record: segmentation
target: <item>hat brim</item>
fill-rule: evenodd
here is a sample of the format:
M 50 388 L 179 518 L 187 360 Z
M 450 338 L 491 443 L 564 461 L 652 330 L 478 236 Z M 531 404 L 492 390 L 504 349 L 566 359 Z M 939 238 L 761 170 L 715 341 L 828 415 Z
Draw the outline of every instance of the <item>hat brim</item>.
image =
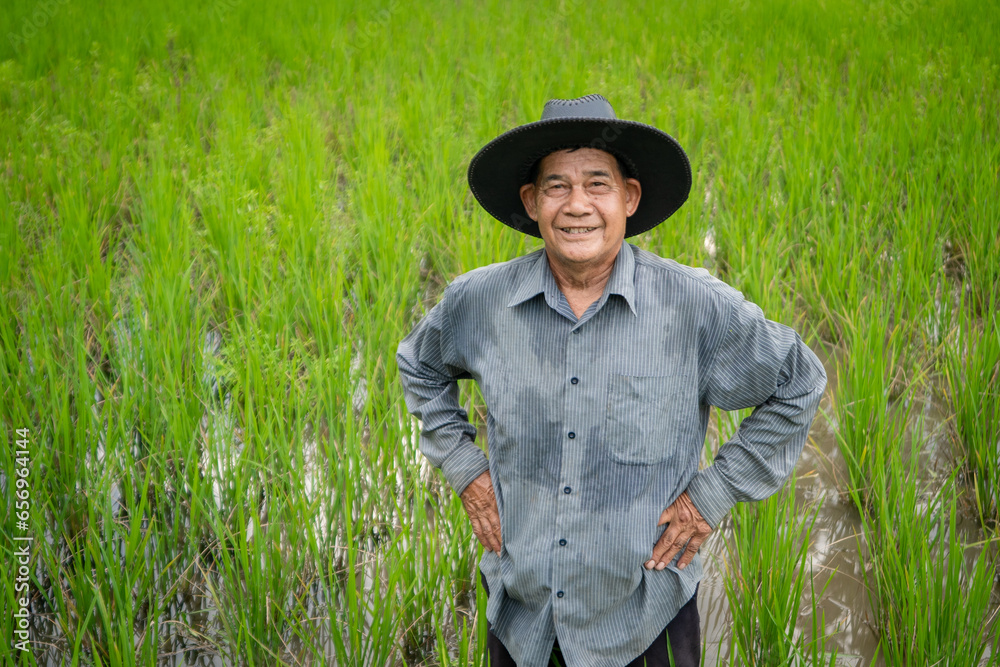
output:
M 627 218 L 625 236 L 633 236 L 649 230 L 670 217 L 687 199 L 692 183 L 690 167 L 686 154 L 671 136 L 652 126 L 628 120 L 572 117 L 543 120 L 516 127 L 492 140 L 473 157 L 468 170 L 468 182 L 475 197 L 488 213 L 505 224 L 526 234 L 541 238 L 537 223 L 528 217 L 519 194 L 520 187 L 528 181 L 528 172 L 537 160 L 554 151 L 575 146 L 598 148 L 620 157 L 643 186 L 640 202 L 634 214 Z

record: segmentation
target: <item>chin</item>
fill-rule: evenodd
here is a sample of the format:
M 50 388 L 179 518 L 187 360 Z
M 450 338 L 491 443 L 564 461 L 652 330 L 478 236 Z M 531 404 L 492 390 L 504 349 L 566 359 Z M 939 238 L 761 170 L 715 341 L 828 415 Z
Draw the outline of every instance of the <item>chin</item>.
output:
M 604 255 L 599 252 L 592 252 L 590 253 L 572 253 L 567 255 L 567 258 L 572 262 L 578 264 L 585 264 L 592 263 L 601 259 Z

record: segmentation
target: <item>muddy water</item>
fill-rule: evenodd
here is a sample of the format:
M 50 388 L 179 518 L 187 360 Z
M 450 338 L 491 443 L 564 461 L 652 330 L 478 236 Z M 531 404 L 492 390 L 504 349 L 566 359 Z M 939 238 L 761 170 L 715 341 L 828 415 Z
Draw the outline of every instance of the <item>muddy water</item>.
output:
M 796 501 L 802 509 L 821 502 L 813 529 L 809 551 L 817 594 L 817 612 L 824 614 L 827 650 L 837 650 L 837 666 L 883 665 L 881 658 L 875 661 L 878 637 L 871 627 L 872 613 L 863 580 L 863 561 L 859 551 L 862 528 L 859 512 L 840 492 L 841 485 L 846 488 L 847 466 L 838 448 L 830 396 L 837 386 L 836 361 L 821 356 L 829 379 L 827 390 L 810 433 L 810 438 L 797 465 Z M 732 536 L 732 525 L 728 518 L 702 548 L 705 558 L 704 578 L 699 592 L 706 665 L 726 664 L 731 640 L 729 605 L 723 583 L 725 540 Z M 920 471 L 921 482 L 933 482 L 948 474 L 953 464 L 945 412 L 930 394 L 915 401 L 914 414 L 922 418 L 923 430 Z M 812 610 L 808 581 L 804 588 L 797 629 L 807 636 L 811 636 Z M 982 539 L 977 524 L 966 519 L 959 521 L 958 530 L 966 544 Z M 966 553 L 967 565 L 971 569 L 977 553 L 971 549 Z M 829 583 L 820 598 L 819 591 L 829 578 Z

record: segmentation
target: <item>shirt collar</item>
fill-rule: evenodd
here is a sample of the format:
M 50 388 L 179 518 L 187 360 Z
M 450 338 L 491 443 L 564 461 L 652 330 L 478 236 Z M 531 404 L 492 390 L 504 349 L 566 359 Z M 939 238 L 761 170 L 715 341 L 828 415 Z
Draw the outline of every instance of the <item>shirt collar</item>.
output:
M 528 267 L 519 275 L 519 282 L 507 307 L 516 306 L 530 299 L 540 293 L 546 293 L 546 278 L 554 284 L 554 279 L 551 274 L 544 250 L 538 250 L 534 261 L 528 263 Z
M 636 314 L 635 297 L 635 262 L 633 248 L 628 242 L 623 242 L 601 301 L 603 303 L 610 294 L 617 294 L 624 298 L 634 315 Z
M 537 257 L 522 274 L 507 307 L 514 307 L 540 294 L 544 294 L 547 303 L 555 310 L 560 294 L 544 250 L 537 251 Z M 602 307 L 609 295 L 616 294 L 623 297 L 635 315 L 635 262 L 633 248 L 629 243 L 623 242 L 598 307 Z

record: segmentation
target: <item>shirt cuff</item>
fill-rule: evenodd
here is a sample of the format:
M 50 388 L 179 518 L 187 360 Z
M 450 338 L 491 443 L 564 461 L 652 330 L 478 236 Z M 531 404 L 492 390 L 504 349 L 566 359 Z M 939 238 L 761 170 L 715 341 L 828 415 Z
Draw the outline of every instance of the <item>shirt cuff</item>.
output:
M 714 530 L 737 502 L 729 488 L 729 484 L 722 474 L 721 470 L 713 464 L 697 473 L 691 481 L 686 490 L 696 508 L 710 526 Z
M 442 463 L 440 467 L 446 479 L 456 493 L 460 495 L 471 482 L 489 469 L 488 460 L 483 451 L 470 440 L 465 439 L 455 448 Z

